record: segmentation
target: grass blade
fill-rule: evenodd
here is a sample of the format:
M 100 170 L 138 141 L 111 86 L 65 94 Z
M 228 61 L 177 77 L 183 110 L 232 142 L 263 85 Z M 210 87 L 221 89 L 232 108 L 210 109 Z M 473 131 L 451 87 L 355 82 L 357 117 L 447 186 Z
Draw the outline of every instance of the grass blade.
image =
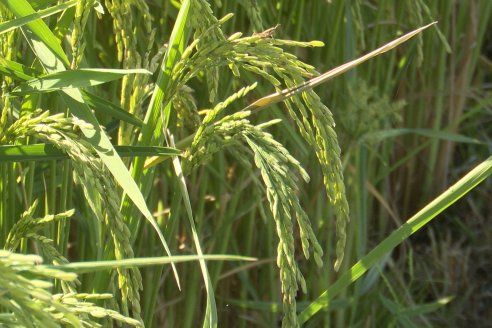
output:
M 117 119 L 136 126 L 142 127 L 144 123 L 141 119 L 118 106 L 111 102 L 103 98 L 89 92 L 85 90 L 81 90 L 82 95 L 85 103 L 95 110 L 95 111 L 105 115 L 111 116 Z
M 190 200 L 185 180 L 183 174 L 179 158 L 177 157 L 173 157 L 173 164 L 175 172 L 179 182 L 180 191 L 183 198 L 187 215 L 191 229 L 195 246 L 199 256 L 203 256 L 199 238 L 194 221 Z M 207 301 L 205 317 L 203 327 L 217 327 L 217 311 L 212 283 L 206 264 L 204 260 L 199 260 L 207 294 Z M 175 147 L 172 135 L 169 138 L 171 147 Z
M 171 80 L 170 76 L 172 68 L 179 59 L 186 43 L 186 35 L 189 28 L 187 23 L 191 2 L 190 0 L 184 0 L 180 8 L 169 42 L 161 67 L 144 120 L 145 123 L 142 128 L 141 137 L 138 144 L 142 146 L 146 146 L 150 145 L 155 133 L 156 140 L 162 139 L 161 129 L 159 127 L 159 118 L 162 112 L 161 108 L 165 93 Z M 138 184 L 142 183 L 142 190 L 148 189 L 152 179 L 147 179 L 144 183 L 142 180 L 145 160 L 140 158 L 136 158 L 133 165 L 132 176 Z M 129 220 L 132 227 L 136 227 L 131 217 L 132 208 L 128 204 L 124 202 L 122 212 Z M 176 268 L 173 264 L 173 271 L 179 288 L 179 280 Z M 170 104 L 166 104 L 165 112 L 170 111 Z
M 142 143 L 149 143 L 153 135 L 154 131 L 161 131 L 162 129 L 157 129 L 165 95 L 171 81 L 171 73 L 174 66 L 179 60 L 182 52 L 186 43 L 188 25 L 188 17 L 191 1 L 185 0 L 181 5 L 175 25 L 171 34 L 169 45 L 165 53 L 161 67 L 145 118 L 146 127 L 142 130 Z M 164 105 L 164 124 L 163 129 L 166 129 L 169 118 L 170 107 Z
M 40 161 L 64 159 L 68 158 L 68 155 L 53 145 L 49 144 L 34 144 L 32 145 L 6 145 L 0 146 L 0 162 L 15 162 Z M 115 149 L 120 157 L 156 156 L 169 158 L 169 156 L 178 156 L 182 153 L 180 150 L 168 147 L 146 146 L 147 147 L 137 146 L 114 146 Z
M 120 268 L 125 268 L 140 267 L 178 263 L 193 261 L 203 261 L 207 260 L 226 261 L 256 261 L 256 258 L 233 255 L 219 255 L 190 255 L 158 257 L 148 257 L 127 259 L 121 260 L 101 261 L 74 262 L 61 265 L 44 265 L 44 267 L 78 273 L 91 272 Z
M 10 60 L 5 59 L 0 57 L 0 73 L 1 73 L 14 79 L 18 79 L 26 81 L 30 80 L 34 78 L 42 75 L 42 72 L 40 72 L 27 66 L 21 64 Z
M 128 74 L 150 74 L 152 73 L 144 69 L 81 69 L 75 70 L 60 71 L 30 80 L 16 87 L 9 95 L 17 96 L 40 92 L 50 92 L 58 90 L 68 89 L 89 87 L 112 81 L 123 77 Z
M 30 22 L 25 25 L 33 33 L 38 37 L 40 41 L 44 43 L 47 48 L 51 50 L 51 51 L 65 66 L 69 66 L 69 62 L 67 57 L 62 48 L 57 38 L 53 34 L 47 25 L 40 19 L 35 20 Z M 0 2 L 12 12 L 18 18 L 20 18 L 31 15 L 35 15 L 36 13 L 29 3 L 25 0 L 0 0 Z
M 0 34 L 6 33 L 29 23 L 37 19 L 42 19 L 50 16 L 72 7 L 77 4 L 77 0 L 72 0 L 67 2 L 59 4 L 55 6 L 41 10 L 35 13 L 5 22 L 0 24 Z
M 424 314 L 427 313 L 435 311 L 451 302 L 453 299 L 453 297 L 443 297 L 445 298 L 441 298 L 434 302 L 427 303 L 415 305 L 415 306 L 403 309 L 399 312 L 399 315 L 404 316 L 412 317 L 413 316 L 419 316 Z
M 93 129 L 87 128 L 81 130 L 94 147 L 98 154 L 121 187 L 152 226 L 157 233 L 162 244 L 168 255 L 171 256 L 171 252 L 159 227 L 148 208 L 143 195 L 115 150 L 108 137 L 87 105 L 84 103 L 82 95 L 78 89 L 68 89 L 60 93 L 67 106 L 74 115 L 92 124 Z
M 81 90 L 85 102 L 95 110 L 103 114 L 111 116 L 125 122 L 141 127 L 143 124 L 142 120 L 109 101 L 85 90 Z M 28 81 L 42 76 L 42 72 L 13 61 L 7 60 L 0 57 L 0 72 L 14 79 L 19 79 L 24 81 Z
M 328 307 L 332 298 L 342 291 L 362 276 L 366 272 L 383 258 L 387 254 L 411 235 L 420 229 L 451 205 L 469 192 L 492 173 L 492 157 L 489 158 L 477 166 L 447 190 L 431 202 L 407 221 L 406 223 L 392 233 L 346 272 L 341 275 L 339 279 L 324 292 L 299 315 L 299 321 L 303 324 L 321 310 Z

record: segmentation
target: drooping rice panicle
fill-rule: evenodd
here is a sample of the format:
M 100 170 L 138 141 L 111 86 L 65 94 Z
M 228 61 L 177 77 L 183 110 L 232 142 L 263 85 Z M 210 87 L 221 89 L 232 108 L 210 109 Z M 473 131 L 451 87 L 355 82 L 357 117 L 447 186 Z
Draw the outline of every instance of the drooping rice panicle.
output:
M 62 114 L 51 115 L 47 112 L 36 111 L 31 114 L 26 114 L 9 127 L 7 134 L 7 140 L 14 140 L 31 136 L 43 141 L 50 142 L 68 154 L 71 159 L 75 172 L 74 179 L 80 183 L 88 202 L 97 218 L 103 223 L 113 241 L 114 247 L 114 254 L 116 259 L 130 258 L 134 257 L 130 239 L 132 235 L 123 220 L 119 207 L 119 197 L 115 183 L 107 172 L 101 160 L 92 154 L 88 143 L 75 133 L 78 126 L 89 123 L 76 118 L 67 118 Z M 118 283 L 122 296 L 122 307 L 123 315 L 128 316 L 128 308 L 131 308 L 133 317 L 140 321 L 140 300 L 139 291 L 142 287 L 140 272 L 137 268 L 124 269 L 118 268 Z
M 52 283 L 46 279 L 55 279 L 69 283 L 77 279 L 78 275 L 40 265 L 43 259 L 35 255 L 21 255 L 4 250 L 0 250 L 0 287 L 2 294 L 0 301 L 3 310 L 0 319 L 0 325 L 30 327 L 64 327 L 68 325 L 75 327 L 92 326 L 98 326 L 97 320 L 106 317 L 117 322 L 124 323 L 136 327 L 143 327 L 139 321 L 120 314 L 96 305 L 90 300 L 104 300 L 113 298 L 111 294 L 93 294 L 70 292 L 63 294 L 52 294 L 48 291 L 52 288 Z
M 302 208 L 296 195 L 299 187 L 298 177 L 308 180 L 308 176 L 298 161 L 294 159 L 282 145 L 273 139 L 271 135 L 262 130 L 269 124 L 258 126 L 251 125 L 248 119 L 251 113 L 247 111 L 242 111 L 224 116 L 226 108 L 238 99 L 243 97 L 257 85 L 253 85 L 240 90 L 217 105 L 207 113 L 198 129 L 191 146 L 187 151 L 184 166 L 187 173 L 193 168 L 205 162 L 218 151 L 233 146 L 236 152 L 241 151 L 248 154 L 248 149 L 244 148 L 245 143 L 253 153 L 256 165 L 259 169 L 265 185 L 272 218 L 275 222 L 279 240 L 277 256 L 277 264 L 280 270 L 284 310 L 283 327 L 298 327 L 296 311 L 296 297 L 299 285 L 306 292 L 305 281 L 295 259 L 295 245 L 292 215 L 297 218 L 303 252 L 306 258 L 309 258 L 310 250 L 312 244 L 316 263 L 321 266 L 323 251 L 319 244 L 306 214 Z

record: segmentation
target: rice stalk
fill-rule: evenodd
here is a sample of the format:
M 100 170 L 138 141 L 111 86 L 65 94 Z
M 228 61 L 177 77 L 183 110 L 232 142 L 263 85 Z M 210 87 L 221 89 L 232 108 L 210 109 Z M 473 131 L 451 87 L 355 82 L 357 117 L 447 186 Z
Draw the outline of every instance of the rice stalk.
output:
M 123 68 L 137 68 L 149 66 L 148 58 L 148 54 L 154 43 L 155 30 L 152 27 L 152 17 L 150 14 L 148 6 L 145 1 L 141 0 L 124 1 L 118 0 L 106 0 L 105 4 L 113 20 L 113 27 L 117 49 L 117 57 Z M 145 88 L 148 82 L 148 77 L 141 76 L 125 75 L 121 82 L 120 105 L 131 113 L 136 114 L 138 110 L 145 92 Z M 121 144 L 129 144 L 133 141 L 132 134 L 132 127 L 122 122 L 122 126 L 119 130 L 119 139 Z M 146 36 L 148 45 L 145 49 L 146 53 L 143 55 L 139 52 L 137 36 L 141 34 Z M 142 16 L 142 24 L 135 23 L 135 10 L 139 12 Z
M 94 6 L 95 0 L 79 0 L 76 6 L 72 32 L 71 37 L 72 59 L 71 65 L 71 69 L 75 69 L 78 68 L 83 56 L 84 51 L 86 45 L 84 36 L 84 32 L 89 15 L 92 8 Z

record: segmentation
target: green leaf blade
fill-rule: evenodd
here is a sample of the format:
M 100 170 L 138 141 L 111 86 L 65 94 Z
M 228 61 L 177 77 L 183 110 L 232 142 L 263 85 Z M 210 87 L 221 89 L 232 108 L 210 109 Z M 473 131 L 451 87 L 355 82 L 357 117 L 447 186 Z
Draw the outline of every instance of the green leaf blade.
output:
M 98 271 L 111 269 L 140 267 L 178 263 L 193 261 L 203 261 L 207 260 L 226 261 L 256 261 L 256 258 L 233 255 L 180 255 L 182 256 L 150 257 L 136 258 L 120 260 L 99 261 L 77 262 L 73 262 L 68 264 L 56 265 L 46 265 L 45 267 L 72 272 L 81 273 Z
M 40 39 L 52 52 L 65 66 L 69 66 L 69 62 L 67 57 L 62 48 L 57 38 L 53 34 L 47 25 L 41 19 L 37 19 L 27 23 L 23 28 L 26 27 Z M 36 13 L 28 1 L 24 0 L 0 0 L 0 2 L 14 14 L 17 18 L 21 18 L 26 16 L 35 15 Z
M 77 0 L 70 0 L 72 1 L 65 2 L 49 8 L 41 10 L 35 13 L 5 22 L 0 24 L 0 34 L 6 33 L 34 21 L 35 20 L 45 18 L 55 14 L 72 7 L 77 4 Z
M 41 161 L 67 159 L 68 155 L 51 144 L 33 144 L 31 145 L 8 145 L 0 146 L 0 162 L 18 162 Z M 138 157 L 157 156 L 161 157 L 180 156 L 181 152 L 180 150 L 169 147 L 165 147 L 149 146 L 145 147 L 137 146 L 114 146 L 115 149 L 120 157 Z
M 17 96 L 40 92 L 50 92 L 58 90 L 71 89 L 76 89 L 94 86 L 118 79 L 128 74 L 150 74 L 152 73 L 144 69 L 80 69 L 76 70 L 59 71 L 34 79 L 30 80 L 20 85 L 13 90 L 9 95 Z
M 333 284 L 305 309 L 299 314 L 299 322 L 304 323 L 317 313 L 330 305 L 331 299 L 358 279 L 366 272 L 380 261 L 390 252 L 410 236 L 428 223 L 438 215 L 492 174 L 492 157 L 489 158 L 478 165 L 456 183 L 413 216 L 404 224 L 387 237 L 347 271 L 341 275 L 337 281 Z

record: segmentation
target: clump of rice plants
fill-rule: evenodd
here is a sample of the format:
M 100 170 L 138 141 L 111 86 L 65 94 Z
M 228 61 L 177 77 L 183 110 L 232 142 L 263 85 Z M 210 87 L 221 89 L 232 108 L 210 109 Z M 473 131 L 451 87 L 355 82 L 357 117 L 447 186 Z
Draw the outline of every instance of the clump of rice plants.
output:
M 313 88 L 419 34 L 428 25 L 404 35 L 365 56 L 322 74 L 295 55 L 322 47 L 324 42 L 292 40 L 275 35 L 282 25 L 267 29 L 262 17 L 271 12 L 257 1 L 238 1 L 229 13 L 219 16 L 211 9 L 222 6 L 220 1 L 191 0 L 154 2 L 141 0 L 94 0 L 54 1 L 0 0 L 0 171 L 0 245 L 1 293 L 0 322 L 14 326 L 143 326 L 196 326 L 198 319 L 206 327 L 231 324 L 234 316 L 225 314 L 230 304 L 237 304 L 242 327 L 250 323 L 269 327 L 281 321 L 283 327 L 298 327 L 327 305 L 323 287 L 315 290 L 311 273 L 319 274 L 324 266 L 333 274 L 341 270 L 339 285 L 346 288 L 394 247 L 433 217 L 428 215 L 409 222 L 410 230 L 398 230 L 368 255 L 367 266 L 357 263 L 358 272 L 347 271 L 346 254 L 350 255 L 349 205 L 346 195 L 340 144 L 332 112 Z M 396 117 L 403 103 L 371 98 L 376 89 L 358 81 L 363 97 L 341 122 L 357 139 L 381 127 L 389 116 Z M 294 155 L 299 151 L 312 152 L 321 173 L 315 182 L 323 189 L 327 201 L 323 222 L 311 223 L 302 195 L 311 175 Z M 228 33 L 243 14 L 251 20 L 251 30 Z M 273 309 L 251 316 L 247 310 L 251 299 L 255 307 L 263 301 Z M 276 134 L 282 127 L 288 128 L 298 150 Z M 369 103 L 374 107 L 386 106 L 392 113 L 362 112 Z M 360 4 L 352 9 L 362 32 Z M 312 300 L 321 295 L 313 304 L 299 303 L 301 292 Z M 243 263 L 252 259 L 228 254 L 266 257 L 258 262 Z M 353 124 L 362 115 L 375 124 Z M 322 225 L 329 228 L 330 241 L 320 233 Z M 311 270 L 303 259 L 313 258 L 316 268 Z M 280 0 L 276 5 L 281 12 L 288 4 Z M 416 16 L 414 25 L 424 25 L 422 17 Z M 280 114 L 277 103 L 282 103 L 286 111 Z M 339 286 L 328 291 L 340 293 Z M 259 272 L 249 273 L 256 265 Z M 424 45 L 419 36 L 419 50 Z

